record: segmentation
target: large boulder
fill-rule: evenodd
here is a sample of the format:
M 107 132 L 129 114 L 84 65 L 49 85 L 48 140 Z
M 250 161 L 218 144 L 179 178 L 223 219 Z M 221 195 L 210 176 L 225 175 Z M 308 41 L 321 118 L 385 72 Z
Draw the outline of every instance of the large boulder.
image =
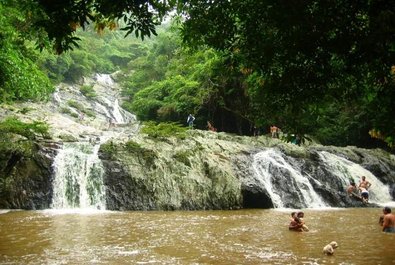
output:
M 0 208 L 15 209 L 45 209 L 49 208 L 52 198 L 52 165 L 55 154 L 56 154 L 57 144 L 53 143 L 39 143 L 26 140 L 17 144 L 13 143 L 9 143 L 7 148 L 4 148 L 0 154 Z

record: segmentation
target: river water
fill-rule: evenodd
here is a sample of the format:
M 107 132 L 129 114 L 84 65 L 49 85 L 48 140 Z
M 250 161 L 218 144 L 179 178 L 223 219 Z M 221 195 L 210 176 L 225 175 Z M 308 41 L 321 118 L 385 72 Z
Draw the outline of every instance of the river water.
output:
M 382 212 L 380 208 L 338 209 L 329 208 L 316 210 L 306 208 L 304 220 L 311 230 L 307 232 L 294 232 L 287 230 L 291 210 L 195 211 L 154 212 L 62 211 L 51 210 L 45 211 L 3 211 L 0 215 L 0 264 L 370 264 L 395 264 L 395 234 L 382 233 L 378 224 L 378 218 Z M 340 245 L 333 256 L 322 255 L 322 247 L 334 239 Z

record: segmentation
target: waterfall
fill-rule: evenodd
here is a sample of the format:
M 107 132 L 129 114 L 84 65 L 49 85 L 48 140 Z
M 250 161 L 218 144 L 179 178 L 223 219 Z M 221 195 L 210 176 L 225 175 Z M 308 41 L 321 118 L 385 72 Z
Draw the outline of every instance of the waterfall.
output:
M 112 113 L 114 117 L 117 124 L 121 124 L 125 123 L 125 121 L 120 111 L 120 109 L 118 99 L 116 99 L 113 105 L 113 109 Z
M 61 97 L 59 95 L 58 87 L 55 92 L 54 92 L 52 96 L 55 103 L 56 102 L 58 104 L 60 104 L 62 101 Z
M 135 115 L 123 109 L 119 106 L 119 100 L 114 96 L 110 96 L 106 95 L 108 96 L 102 96 L 98 97 L 98 101 L 94 103 L 95 105 L 95 110 L 99 113 L 103 115 L 108 119 L 106 120 L 111 120 L 116 124 L 129 124 L 137 121 L 137 119 Z
M 325 207 L 326 205 L 319 195 L 314 190 L 309 180 L 311 177 L 307 174 L 302 174 L 300 169 L 298 166 L 296 161 L 287 162 L 282 155 L 281 152 L 273 149 L 268 149 L 258 153 L 254 156 L 253 167 L 257 180 L 263 185 L 271 198 L 275 208 L 282 208 L 286 206 L 284 203 L 289 200 L 299 201 L 300 205 L 310 208 Z M 290 199 L 289 197 L 292 190 L 296 191 L 296 193 L 292 194 Z
M 87 142 L 80 142 L 78 143 L 64 143 L 63 149 L 59 151 L 55 159 L 53 167 L 54 169 L 53 196 L 51 208 L 56 209 L 80 208 L 105 209 L 105 201 L 103 179 L 104 172 L 101 161 L 98 157 L 98 151 L 101 144 L 93 145 Z
M 342 182 L 344 187 L 348 186 L 352 180 L 358 185 L 359 180 L 362 176 L 366 176 L 367 180 L 373 185 L 369 189 L 369 201 L 375 203 L 379 204 L 383 204 L 392 201 L 390 194 L 389 187 L 381 182 L 381 181 L 369 171 L 363 168 L 363 167 L 344 158 L 331 153 L 322 150 L 319 154 L 320 158 L 331 173 L 335 176 Z
M 112 78 L 109 74 L 96 74 L 95 77 L 96 81 L 102 85 L 110 87 L 114 86 L 114 82 Z

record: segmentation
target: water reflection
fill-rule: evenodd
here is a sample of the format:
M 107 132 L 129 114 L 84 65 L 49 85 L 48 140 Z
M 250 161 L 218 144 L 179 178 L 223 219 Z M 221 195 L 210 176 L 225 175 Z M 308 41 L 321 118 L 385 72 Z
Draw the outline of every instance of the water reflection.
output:
M 311 231 L 304 233 L 292 232 L 287 229 L 291 210 L 256 210 L 222 211 L 172 212 L 71 212 L 65 213 L 53 211 L 16 211 L 0 214 L 0 264 L 184 264 L 395 264 L 394 235 L 381 233 L 377 222 L 382 209 L 335 209 L 317 210 L 307 209 L 305 213 L 305 220 Z M 334 239 L 340 244 L 333 257 L 327 257 L 321 253 L 323 246 Z

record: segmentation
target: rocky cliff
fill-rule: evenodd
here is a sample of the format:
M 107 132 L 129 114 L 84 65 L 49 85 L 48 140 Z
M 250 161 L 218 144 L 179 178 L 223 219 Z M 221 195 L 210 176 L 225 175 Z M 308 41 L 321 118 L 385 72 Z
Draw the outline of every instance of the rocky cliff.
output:
M 44 209 L 49 208 L 52 198 L 52 163 L 56 154 L 57 144 L 42 142 L 41 143 L 24 140 L 23 142 L 18 141 L 13 143 L 9 142 L 9 148 L 3 149 L 0 155 L 0 208 L 7 209 Z
M 185 137 L 151 137 L 140 132 L 140 124 L 133 115 L 121 109 L 118 103 L 119 90 L 110 75 L 97 75 L 92 78 L 86 78 L 81 85 L 60 84 L 50 103 L 25 103 L 1 107 L 0 120 L 12 116 L 27 122 L 36 120 L 45 121 L 50 127 L 51 139 L 37 139 L 33 141 L 16 137 L 10 143 L 2 142 L 3 149 L 0 155 L 0 208 L 45 209 L 50 207 L 53 197 L 56 174 L 56 157 L 64 147 L 63 142 L 84 143 L 79 148 L 88 155 L 76 155 L 75 160 L 79 157 L 89 157 L 93 146 L 100 144 L 99 157 L 102 165 L 82 161 L 77 167 L 84 171 L 89 163 L 104 169 L 103 180 L 96 180 L 89 190 L 104 191 L 105 207 L 110 210 L 179 210 L 261 208 L 283 207 L 294 208 L 319 207 L 349 207 L 370 206 L 395 201 L 395 156 L 380 149 L 369 150 L 352 147 L 335 147 L 309 143 L 299 146 L 265 136 L 253 137 L 232 135 L 220 132 L 188 130 Z M 370 205 L 350 199 L 344 191 L 351 181 L 357 182 L 364 174 L 372 184 Z M 71 179 L 64 190 L 81 192 L 82 186 L 70 172 L 62 172 Z M 71 195 L 74 199 L 73 205 L 82 205 L 79 200 L 90 195 L 88 190 L 86 195 Z M 81 92 L 81 88 L 89 86 L 91 90 L 89 95 Z M 91 178 L 100 175 L 91 170 Z M 68 170 L 74 166 L 62 166 Z M 104 187 L 96 187 L 99 183 Z
M 372 206 L 376 204 L 366 204 L 349 198 L 344 190 L 351 180 L 358 181 L 362 173 L 373 180 L 375 176 L 385 186 L 389 187 L 388 196 L 383 200 L 393 200 L 395 184 L 395 157 L 381 150 L 369 150 L 352 147 L 341 148 L 316 145 L 301 147 L 263 136 L 257 138 L 236 136 L 206 131 L 191 130 L 186 139 L 169 138 L 165 139 L 151 139 L 146 136 L 135 136 L 127 143 L 109 143 L 102 148 L 100 157 L 103 161 L 106 170 L 105 179 L 107 208 L 113 210 L 225 209 L 286 207 L 291 208 L 302 208 L 314 206 L 314 202 L 308 200 L 311 193 L 316 192 L 322 203 L 317 207 L 348 207 Z M 256 155 L 269 150 L 273 153 L 267 157 L 279 156 L 278 160 L 268 164 L 267 170 L 271 183 L 271 190 L 268 190 L 262 175 L 255 169 Z M 333 169 L 331 163 L 335 163 L 322 155 L 329 154 L 340 161 L 338 166 L 340 171 Z M 272 195 L 273 190 L 280 198 L 282 204 L 276 205 Z M 297 179 L 301 177 L 306 179 L 307 183 L 302 183 Z M 314 191 L 309 191 L 307 186 L 311 186 Z M 372 189 L 372 203 L 375 196 Z M 376 202 L 381 202 L 377 195 Z M 278 161 L 284 165 L 276 165 Z M 352 167 L 359 167 L 354 171 Z M 374 176 L 369 175 L 370 170 Z

